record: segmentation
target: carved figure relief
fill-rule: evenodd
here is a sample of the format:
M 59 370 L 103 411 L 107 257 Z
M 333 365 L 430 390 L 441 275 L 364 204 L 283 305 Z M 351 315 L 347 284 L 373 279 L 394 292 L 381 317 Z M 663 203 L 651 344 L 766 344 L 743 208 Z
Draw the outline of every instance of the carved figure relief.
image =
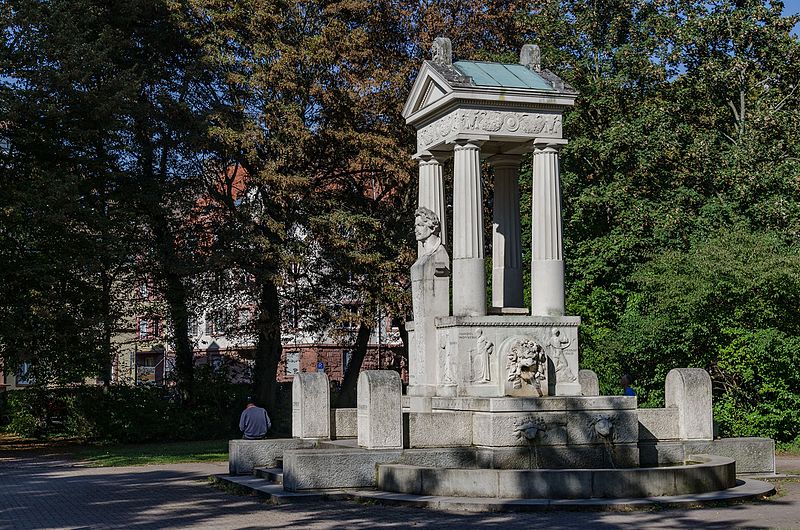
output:
M 547 367 L 547 357 L 541 345 L 531 338 L 525 337 L 520 337 L 515 339 L 508 351 L 507 358 L 507 380 L 512 383 L 513 389 L 520 389 L 528 385 L 532 386 L 540 396 L 544 395 L 541 389 L 541 381 L 544 380 Z
M 441 356 L 442 360 L 442 376 L 441 380 L 443 384 L 450 385 L 455 384 L 452 367 L 451 350 L 449 346 L 449 342 L 445 341 L 441 346 L 442 354 Z
M 564 350 L 571 345 L 571 340 L 562 336 L 560 330 L 556 328 L 552 328 L 550 337 L 547 344 L 550 354 L 551 359 L 553 359 L 555 365 L 557 382 L 567 382 L 572 383 L 577 381 L 577 377 L 570 367 L 567 360 Z
M 472 360 L 472 383 L 486 383 L 491 381 L 491 357 L 494 351 L 494 344 L 485 337 L 482 330 L 479 327 L 476 331 L 476 348 L 473 350 L 474 354 Z

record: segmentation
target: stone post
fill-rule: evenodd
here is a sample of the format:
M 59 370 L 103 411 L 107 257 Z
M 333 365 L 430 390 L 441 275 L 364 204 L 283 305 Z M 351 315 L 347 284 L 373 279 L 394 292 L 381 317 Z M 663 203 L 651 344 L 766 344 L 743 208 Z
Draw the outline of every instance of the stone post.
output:
M 440 237 L 443 245 L 447 246 L 446 228 L 447 224 L 446 218 L 444 186 L 441 161 L 430 153 L 426 152 L 419 156 L 419 180 L 418 207 L 426 207 L 436 213 L 440 221 L 441 227 Z M 422 244 L 418 242 L 418 255 L 422 254 Z
M 561 206 L 558 153 L 557 149 L 550 143 L 535 144 L 533 159 L 532 254 L 532 316 L 564 316 L 564 269 L 562 239 Z
M 665 386 L 665 404 L 667 408 L 677 408 L 678 414 L 678 427 L 680 440 L 713 440 L 712 386 L 710 376 L 703 368 L 677 368 L 671 370 L 666 377 Z
M 295 375 L 292 386 L 292 434 L 294 438 L 311 439 L 330 439 L 331 428 L 330 413 L 330 387 L 328 378 L 325 373 L 319 372 L 317 373 L 302 373 Z
M 503 155 L 492 157 L 489 161 L 494 168 L 493 242 L 492 247 L 493 254 L 492 287 L 492 306 L 497 308 L 510 307 L 523 308 L 523 291 L 521 261 L 520 230 L 520 210 L 518 177 L 520 157 Z
M 481 316 L 486 314 L 486 290 L 485 285 L 483 224 L 482 211 L 482 191 L 480 169 L 480 147 L 474 143 L 467 142 L 456 145 L 454 149 L 453 246 L 453 316 Z
M 358 446 L 370 449 L 392 449 L 403 448 L 403 427 L 401 401 L 402 388 L 399 373 L 388 370 L 365 370 L 359 375 L 357 387 L 357 416 Z

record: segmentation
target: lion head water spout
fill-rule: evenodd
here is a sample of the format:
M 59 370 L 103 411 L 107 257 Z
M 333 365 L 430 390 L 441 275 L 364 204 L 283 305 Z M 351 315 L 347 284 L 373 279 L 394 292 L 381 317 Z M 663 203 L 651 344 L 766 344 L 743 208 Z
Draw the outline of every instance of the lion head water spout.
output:
M 615 418 L 611 416 L 602 415 L 595 418 L 595 419 L 591 424 L 593 428 L 595 437 L 600 440 L 601 440 L 607 452 L 612 468 L 616 468 L 614 460 L 614 424 Z
M 527 442 L 529 451 L 528 468 L 533 470 L 535 461 L 535 467 L 539 469 L 538 453 L 536 443 L 537 436 L 548 429 L 543 421 L 539 418 L 530 417 L 516 422 L 514 432 L 516 437 Z

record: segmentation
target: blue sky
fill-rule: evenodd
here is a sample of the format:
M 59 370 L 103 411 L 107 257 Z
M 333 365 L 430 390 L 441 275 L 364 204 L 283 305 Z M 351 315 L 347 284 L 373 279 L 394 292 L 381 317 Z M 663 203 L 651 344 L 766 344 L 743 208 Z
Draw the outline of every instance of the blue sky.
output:
M 784 15 L 791 15 L 795 14 L 800 13 L 800 0 L 784 0 Z M 795 26 L 794 35 L 800 35 L 800 24 Z

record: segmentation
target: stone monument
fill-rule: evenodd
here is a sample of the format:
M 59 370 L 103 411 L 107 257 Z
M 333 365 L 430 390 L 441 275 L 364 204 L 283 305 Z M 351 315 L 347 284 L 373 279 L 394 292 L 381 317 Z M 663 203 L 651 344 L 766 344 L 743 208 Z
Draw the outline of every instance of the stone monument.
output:
M 419 162 L 419 203 L 413 224 L 419 257 L 411 268 L 413 322 L 409 322 L 409 384 L 405 397 L 396 371 L 363 371 L 358 380 L 358 408 L 330 412 L 328 379 L 315 373 L 296 376 L 293 392 L 293 438 L 282 440 L 233 440 L 230 444 L 230 467 L 232 474 L 252 472 L 280 476 L 285 492 L 349 490 L 355 497 L 399 502 L 395 493 L 423 496 L 408 500 L 464 509 L 466 497 L 503 499 L 500 504 L 489 502 L 487 508 L 543 505 L 540 499 L 580 499 L 579 507 L 589 498 L 648 498 L 714 492 L 737 489 L 736 471 L 774 473 L 774 443 L 768 439 L 713 439 L 711 379 L 703 369 L 674 368 L 666 377 L 664 409 L 639 409 L 636 396 L 600 396 L 597 374 L 578 368 L 578 317 L 564 315 L 564 279 L 558 149 L 567 142 L 562 138 L 562 113 L 574 103 L 577 93 L 543 66 L 539 47 L 524 45 L 518 65 L 454 60 L 449 39 L 436 38 L 430 60 L 424 62 L 403 113 L 417 131 L 416 158 Z M 518 174 L 521 155 L 532 154 L 533 188 L 532 214 L 531 307 L 523 307 Z M 494 183 L 491 300 L 487 300 L 484 256 L 482 162 L 488 163 Z M 442 163 L 453 158 L 452 199 L 447 201 Z M 447 237 L 446 204 L 453 204 L 452 237 Z
M 412 269 L 414 319 L 408 326 L 411 340 L 409 396 L 470 396 L 493 397 L 528 395 L 580 396 L 581 390 L 578 372 L 578 316 L 564 316 L 564 279 L 558 149 L 567 142 L 562 137 L 562 112 L 574 104 L 577 93 L 547 70 L 542 70 L 538 46 L 524 46 L 517 65 L 470 61 L 453 61 L 450 40 L 439 37 L 434 43 L 431 61 L 425 61 L 402 114 L 417 131 L 417 152 L 413 157 L 419 161 L 419 208 L 417 216 L 419 259 Z M 530 311 L 523 307 L 518 176 L 521 155 L 533 154 L 532 262 L 532 303 Z M 493 168 L 494 190 L 492 244 L 492 305 L 487 305 L 484 250 L 482 181 L 481 166 L 485 161 Z M 446 237 L 443 162 L 453 158 L 453 238 Z M 433 247 L 441 257 L 434 260 L 442 267 L 428 265 L 429 279 L 423 282 L 423 263 L 429 263 Z M 430 400 L 412 399 L 411 410 L 430 411 Z M 452 267 L 445 267 L 445 242 L 452 241 Z M 452 276 L 452 311 L 445 303 Z M 439 232 L 433 235 L 421 219 L 429 219 Z M 507 356 L 513 351 L 521 354 L 512 362 Z M 436 238 L 429 244 L 422 237 Z

